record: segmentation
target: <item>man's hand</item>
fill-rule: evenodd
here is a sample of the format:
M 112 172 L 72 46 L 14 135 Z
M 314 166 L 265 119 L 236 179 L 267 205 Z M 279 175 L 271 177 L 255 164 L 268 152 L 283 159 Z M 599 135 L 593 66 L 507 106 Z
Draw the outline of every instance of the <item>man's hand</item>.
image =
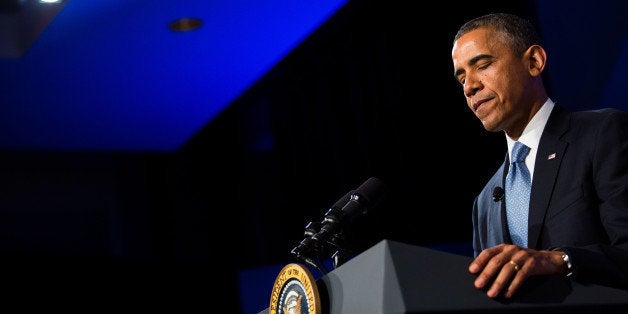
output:
M 483 289 L 492 281 L 491 285 L 487 291 L 487 295 L 491 298 L 496 298 L 501 292 L 507 298 L 511 298 L 527 278 L 538 275 L 565 274 L 567 272 L 565 263 L 562 258 L 562 252 L 558 251 L 525 249 L 511 244 L 499 244 L 501 245 L 486 249 L 479 254 L 469 266 L 469 271 L 473 274 L 478 275 L 474 283 L 475 287 L 479 289 Z

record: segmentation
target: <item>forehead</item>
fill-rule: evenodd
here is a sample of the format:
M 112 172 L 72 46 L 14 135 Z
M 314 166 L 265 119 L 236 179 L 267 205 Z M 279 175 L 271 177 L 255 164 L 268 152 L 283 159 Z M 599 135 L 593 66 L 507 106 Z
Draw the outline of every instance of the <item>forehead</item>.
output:
M 463 35 L 455 41 L 452 50 L 452 58 L 455 65 L 462 62 L 466 62 L 478 55 L 495 55 L 502 50 L 507 48 L 501 41 L 497 39 L 497 33 L 491 29 L 485 28 L 479 28 Z

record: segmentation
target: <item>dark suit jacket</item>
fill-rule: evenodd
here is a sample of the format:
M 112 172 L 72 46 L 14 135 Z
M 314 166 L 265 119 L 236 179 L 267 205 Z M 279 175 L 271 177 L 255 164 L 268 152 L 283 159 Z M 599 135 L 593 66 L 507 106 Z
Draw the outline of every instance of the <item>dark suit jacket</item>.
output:
M 605 109 L 570 113 L 556 104 L 551 114 L 541 137 L 536 158 L 530 200 L 528 242 L 531 249 L 549 249 L 560 247 L 567 251 L 574 268 L 574 279 L 579 281 L 628 288 L 628 113 L 613 109 Z M 503 200 L 493 200 L 494 187 L 503 187 L 509 163 L 507 153 L 505 160 L 474 201 L 473 210 L 473 244 L 475 256 L 484 249 L 503 243 L 512 243 L 508 231 Z

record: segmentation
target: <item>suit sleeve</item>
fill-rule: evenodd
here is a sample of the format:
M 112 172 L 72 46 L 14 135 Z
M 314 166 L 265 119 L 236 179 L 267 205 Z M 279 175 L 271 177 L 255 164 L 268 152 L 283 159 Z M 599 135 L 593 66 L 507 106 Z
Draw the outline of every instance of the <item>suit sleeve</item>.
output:
M 595 149 L 592 157 L 592 178 L 597 195 L 600 218 L 609 240 L 608 244 L 599 244 L 583 247 L 571 247 L 565 248 L 569 255 L 575 268 L 574 277 L 577 281 L 599 283 L 622 288 L 628 288 L 628 113 L 622 112 L 607 115 L 603 122 L 596 137 Z

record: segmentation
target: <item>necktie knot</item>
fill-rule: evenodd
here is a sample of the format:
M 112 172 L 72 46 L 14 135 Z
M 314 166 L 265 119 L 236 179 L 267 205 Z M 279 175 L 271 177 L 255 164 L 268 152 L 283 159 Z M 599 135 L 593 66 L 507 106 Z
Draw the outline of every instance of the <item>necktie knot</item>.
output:
M 523 162 L 525 159 L 530 150 L 530 148 L 520 142 L 515 142 L 512 153 L 512 158 L 511 163 L 519 162 Z

